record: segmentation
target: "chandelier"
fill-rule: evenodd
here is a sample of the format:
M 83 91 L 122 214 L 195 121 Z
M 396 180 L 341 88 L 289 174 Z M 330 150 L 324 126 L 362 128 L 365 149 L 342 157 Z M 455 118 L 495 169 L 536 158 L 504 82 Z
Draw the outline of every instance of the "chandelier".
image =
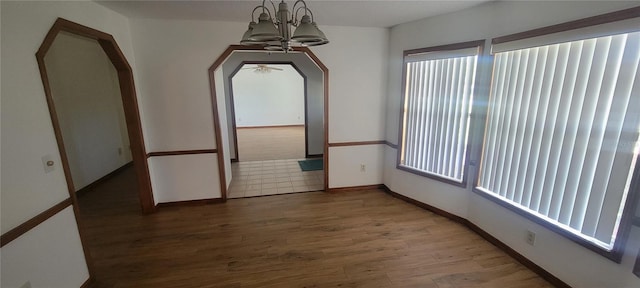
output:
M 329 41 L 323 32 L 318 28 L 311 11 L 303 0 L 298 0 L 294 3 L 292 13 L 289 12 L 287 3 L 282 0 L 276 10 L 274 3 L 270 1 L 273 11 L 271 11 L 265 4 L 267 0 L 263 0 L 262 5 L 255 7 L 252 13 L 252 20 L 249 24 L 248 30 L 244 34 L 240 43 L 243 45 L 258 45 L 263 46 L 267 50 L 279 50 L 287 52 L 298 46 L 315 46 L 327 44 Z M 255 21 L 254 14 L 261 9 L 257 24 Z M 292 27 L 296 27 L 294 32 L 291 35 Z M 300 19 L 297 18 L 301 15 Z

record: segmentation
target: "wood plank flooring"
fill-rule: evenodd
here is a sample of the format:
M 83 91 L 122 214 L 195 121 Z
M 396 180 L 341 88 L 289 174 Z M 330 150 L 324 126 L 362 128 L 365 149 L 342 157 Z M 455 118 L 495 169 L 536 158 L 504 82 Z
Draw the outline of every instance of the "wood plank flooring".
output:
M 304 126 L 286 126 L 282 127 L 245 128 L 237 129 L 239 161 L 258 161 L 288 159 L 300 159 L 305 158 L 305 130 Z
M 552 287 L 551 285 L 467 228 L 449 220 L 392 197 L 379 190 L 372 190 L 336 193 L 314 192 L 230 200 L 226 203 L 202 206 L 167 207 L 152 215 L 142 215 L 138 207 L 133 169 L 128 170 L 80 198 L 81 222 L 92 256 L 96 278 L 91 287 L 439 287 Z

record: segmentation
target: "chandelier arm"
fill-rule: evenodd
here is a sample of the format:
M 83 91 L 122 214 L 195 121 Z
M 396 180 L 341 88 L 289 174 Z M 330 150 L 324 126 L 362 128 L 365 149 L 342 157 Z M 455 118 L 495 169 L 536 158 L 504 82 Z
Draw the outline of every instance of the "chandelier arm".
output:
M 315 22 L 314 20 L 314 16 L 312 11 L 309 9 L 305 7 L 306 11 L 308 11 L 311 17 L 311 22 Z M 305 13 L 306 15 L 306 12 Z
M 303 6 L 301 7 L 305 7 L 303 8 L 307 9 L 307 5 L 305 1 L 303 0 L 297 0 L 294 4 L 292 8 L 294 10 L 295 10 L 297 5 L 300 3 L 302 3 Z
M 305 15 L 307 15 L 307 12 L 311 15 L 311 19 L 313 23 L 313 14 L 311 10 L 306 7 L 298 7 L 295 11 L 295 15 L 292 22 L 294 23 L 291 23 L 295 26 L 297 26 L 298 22 L 297 20 L 297 16 L 299 11 L 304 9 L 305 11 Z
M 271 4 L 274 10 L 274 15 L 277 15 L 278 9 L 276 9 L 276 7 L 273 1 L 269 0 L 269 1 Z M 275 17 L 276 21 L 280 21 L 279 20 L 276 16 L 276 19 Z M 267 0 L 263 0 L 263 4 L 264 2 L 265 1 Z M 274 19 L 273 17 L 272 19 Z
M 267 9 L 268 10 L 265 5 L 266 1 L 267 0 L 263 0 L 262 3 L 261 7 L 263 8 L 263 13 L 264 12 L 266 12 L 264 10 Z
M 256 11 L 261 8 L 263 8 L 263 12 L 264 11 L 264 7 L 262 6 L 257 6 L 253 9 L 251 17 L 252 21 L 252 22 L 256 20 L 255 19 L 254 16 Z
M 298 11 L 301 9 L 305 9 L 305 16 L 307 13 L 308 9 L 305 1 L 303 0 L 297 0 L 294 4 L 291 10 L 295 12 L 295 16 L 293 12 L 292 15 L 292 19 L 291 21 L 294 26 L 298 25 L 297 24 L 297 19 Z M 298 5 L 298 3 L 302 3 L 300 7 L 297 7 Z

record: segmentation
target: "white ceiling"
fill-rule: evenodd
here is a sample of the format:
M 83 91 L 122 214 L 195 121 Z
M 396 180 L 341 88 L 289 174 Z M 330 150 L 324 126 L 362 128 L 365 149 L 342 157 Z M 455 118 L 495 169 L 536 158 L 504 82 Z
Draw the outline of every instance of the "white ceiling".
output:
M 492 0 L 415 0 L 411 1 L 401 0 L 306 0 L 309 9 L 314 13 L 315 21 L 320 25 L 375 27 L 391 27 L 395 25 L 432 16 L 448 13 L 477 5 Z M 128 17 L 135 18 L 182 19 L 243 22 L 249 23 L 252 9 L 261 4 L 262 0 L 252 0 L 220 1 L 216 0 L 202 1 L 180 0 L 168 1 L 146 0 L 129 1 L 107 0 L 94 0 L 100 4 Z M 294 0 L 288 0 L 289 7 L 291 11 Z M 282 0 L 272 0 L 276 5 Z

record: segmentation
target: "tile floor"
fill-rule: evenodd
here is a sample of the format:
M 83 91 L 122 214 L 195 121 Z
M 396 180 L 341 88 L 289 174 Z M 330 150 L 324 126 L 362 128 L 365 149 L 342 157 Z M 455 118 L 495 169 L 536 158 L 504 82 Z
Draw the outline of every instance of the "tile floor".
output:
M 256 161 L 240 162 L 232 163 L 232 172 L 233 178 L 227 194 L 227 198 L 239 198 L 292 193 L 324 190 L 324 171 L 302 171 L 296 159 L 290 159 L 288 160 L 276 160 Z

